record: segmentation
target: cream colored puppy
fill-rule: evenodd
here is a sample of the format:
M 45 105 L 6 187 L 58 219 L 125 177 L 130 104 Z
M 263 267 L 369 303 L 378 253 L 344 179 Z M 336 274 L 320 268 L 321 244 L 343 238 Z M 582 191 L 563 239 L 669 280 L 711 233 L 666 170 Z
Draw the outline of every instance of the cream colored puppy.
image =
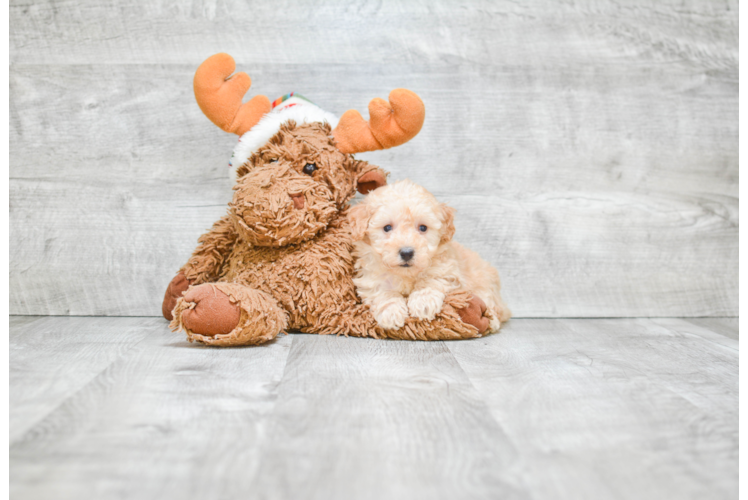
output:
M 408 316 L 432 320 L 441 310 L 445 298 L 448 293 L 459 288 L 470 291 L 486 303 L 490 332 L 494 332 L 512 315 L 500 296 L 500 279 L 497 271 L 475 253 L 452 240 L 455 230 L 453 222 L 454 209 L 438 201 L 425 189 L 408 180 L 404 180 L 375 189 L 360 203 L 351 209 L 348 216 L 352 227 L 356 275 L 353 281 L 363 302 L 368 305 L 379 325 L 386 329 L 401 328 Z

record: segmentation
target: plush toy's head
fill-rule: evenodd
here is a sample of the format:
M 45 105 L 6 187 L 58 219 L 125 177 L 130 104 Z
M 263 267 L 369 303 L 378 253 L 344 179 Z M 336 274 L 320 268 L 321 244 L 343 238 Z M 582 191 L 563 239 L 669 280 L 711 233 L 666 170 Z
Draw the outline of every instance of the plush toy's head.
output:
M 242 239 L 255 246 L 282 246 L 301 242 L 315 237 L 346 205 L 357 191 L 365 193 L 386 183 L 386 173 L 374 166 L 353 157 L 354 153 L 387 148 L 405 143 L 420 131 L 425 113 L 423 104 L 418 96 L 404 88 L 391 91 L 389 103 L 381 99 L 373 99 L 369 106 L 371 120 L 367 123 L 356 110 L 349 110 L 340 119 L 322 110 L 301 96 L 290 94 L 272 104 L 265 96 L 256 96 L 242 105 L 242 99 L 252 82 L 244 72 L 231 75 L 235 68 L 234 60 L 227 54 L 216 54 L 204 62 L 195 73 L 194 85 L 196 100 L 207 117 L 224 130 L 241 136 L 230 163 L 237 176 L 234 196 L 230 206 L 230 215 Z
M 355 194 L 357 189 L 363 193 L 385 184 L 385 174 L 376 167 L 339 151 L 330 136 L 330 126 L 325 123 L 311 123 L 299 125 L 292 121 L 283 123 L 278 132 L 237 169 L 238 178 L 229 212 L 243 239 L 256 246 L 281 246 L 298 243 L 311 238 L 324 228 Z

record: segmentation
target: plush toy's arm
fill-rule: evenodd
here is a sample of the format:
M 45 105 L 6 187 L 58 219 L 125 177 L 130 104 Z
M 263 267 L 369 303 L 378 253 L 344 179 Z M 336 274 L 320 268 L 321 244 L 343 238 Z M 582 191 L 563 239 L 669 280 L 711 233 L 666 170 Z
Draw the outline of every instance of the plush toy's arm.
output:
M 228 216 L 224 216 L 214 224 L 212 228 L 198 239 L 199 244 L 188 261 L 180 270 L 193 285 L 215 281 L 219 278 L 225 262 L 235 245 L 238 236 L 231 221 Z
M 482 301 L 468 292 L 457 289 L 446 296 L 442 309 L 432 321 L 409 317 L 402 328 L 394 329 L 384 329 L 378 324 L 367 305 L 349 302 L 336 306 L 335 311 L 321 314 L 318 323 L 300 330 L 312 333 L 347 335 L 364 337 L 385 338 L 408 340 L 450 340 L 481 337 L 488 328 L 490 322 L 484 315 L 486 308 Z
M 447 293 L 442 306 L 436 313 L 434 319 L 428 320 L 411 317 L 406 318 L 404 326 L 394 329 L 386 329 L 379 325 L 369 306 L 359 302 L 356 287 L 352 277 L 353 257 L 342 249 L 337 255 L 344 257 L 341 263 L 352 266 L 348 274 L 344 271 L 342 276 L 331 275 L 324 279 L 320 276 L 311 282 L 328 283 L 333 286 L 320 286 L 306 291 L 307 304 L 311 305 L 312 309 L 303 322 L 293 317 L 289 328 L 310 333 L 348 335 L 366 337 L 420 340 L 439 340 L 480 337 L 489 328 L 488 319 L 484 317 L 486 307 L 479 298 L 473 296 L 472 292 L 459 289 Z M 335 266 L 326 266 L 322 269 L 335 269 Z
M 177 301 L 188 288 L 189 286 L 203 283 L 216 281 L 220 275 L 226 260 L 235 245 L 238 236 L 228 216 L 225 216 L 215 223 L 212 228 L 198 239 L 199 244 L 188 261 L 168 285 L 162 305 L 162 315 L 169 320 L 173 319 L 172 313 Z

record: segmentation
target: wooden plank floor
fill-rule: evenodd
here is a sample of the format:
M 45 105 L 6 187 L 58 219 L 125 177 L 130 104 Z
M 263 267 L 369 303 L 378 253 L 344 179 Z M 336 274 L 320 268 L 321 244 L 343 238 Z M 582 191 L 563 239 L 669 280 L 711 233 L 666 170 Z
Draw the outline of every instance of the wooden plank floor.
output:
M 215 349 L 187 343 L 182 334 L 170 332 L 161 318 L 13 317 L 10 322 L 10 498 L 151 498 L 386 499 L 479 498 L 587 499 L 737 498 L 738 485 L 738 319 L 515 319 L 501 334 L 471 341 L 422 343 L 292 334 L 258 348 Z

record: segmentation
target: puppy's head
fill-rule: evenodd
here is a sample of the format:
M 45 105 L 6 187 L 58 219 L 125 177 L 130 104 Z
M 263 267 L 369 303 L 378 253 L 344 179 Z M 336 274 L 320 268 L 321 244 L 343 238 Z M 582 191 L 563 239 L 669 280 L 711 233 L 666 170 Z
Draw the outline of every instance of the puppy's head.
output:
M 350 209 L 348 216 L 354 240 L 359 242 L 357 247 L 367 246 L 366 251 L 372 254 L 390 272 L 403 275 L 415 275 L 429 267 L 432 259 L 441 244 L 448 242 L 454 234 L 454 209 L 438 201 L 425 189 L 408 180 L 405 180 L 373 190 L 361 203 Z

